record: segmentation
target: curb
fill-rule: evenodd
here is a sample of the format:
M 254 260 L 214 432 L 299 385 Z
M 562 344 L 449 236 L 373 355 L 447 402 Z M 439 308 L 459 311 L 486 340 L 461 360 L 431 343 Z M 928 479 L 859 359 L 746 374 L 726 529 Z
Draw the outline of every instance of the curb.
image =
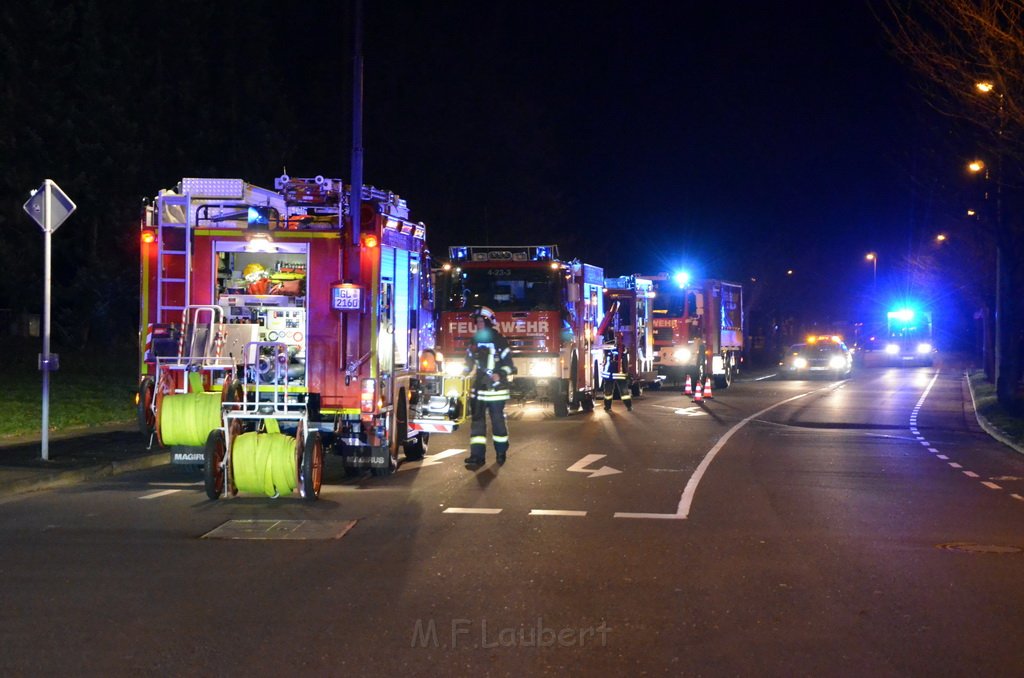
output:
M 86 481 L 94 480 L 170 464 L 170 453 L 163 452 L 125 460 L 120 460 L 86 468 L 56 472 L 44 478 L 29 478 L 6 483 L 0 489 L 0 495 L 14 495 L 47 490 L 70 486 Z
M 971 397 L 972 408 L 979 425 L 986 433 L 999 442 L 1013 449 L 1019 453 L 1024 454 L 1024 447 L 1012 441 L 999 429 L 993 425 L 983 416 L 977 410 L 974 390 L 969 376 L 969 372 L 965 368 L 964 375 Z

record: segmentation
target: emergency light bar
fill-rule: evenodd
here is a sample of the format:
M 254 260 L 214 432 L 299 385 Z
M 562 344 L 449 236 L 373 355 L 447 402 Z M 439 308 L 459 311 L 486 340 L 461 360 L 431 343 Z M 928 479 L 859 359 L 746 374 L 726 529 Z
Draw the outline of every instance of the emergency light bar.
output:
M 232 199 L 241 200 L 244 196 L 244 181 L 240 179 L 194 178 L 183 178 L 181 182 L 182 193 L 189 195 L 193 198 L 204 199 L 211 198 Z
M 449 248 L 449 255 L 452 260 L 459 261 L 467 260 L 478 261 L 546 261 L 558 258 L 557 245 L 547 245 L 545 246 L 454 246 Z

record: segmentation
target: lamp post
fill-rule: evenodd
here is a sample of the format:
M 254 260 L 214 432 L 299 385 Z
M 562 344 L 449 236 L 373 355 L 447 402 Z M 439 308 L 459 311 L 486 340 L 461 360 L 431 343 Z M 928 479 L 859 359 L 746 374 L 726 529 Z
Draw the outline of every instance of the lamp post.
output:
M 872 287 L 873 293 L 876 289 L 877 283 L 877 263 L 878 257 L 876 252 L 870 252 L 865 255 L 865 260 L 872 262 L 873 270 L 873 283 Z

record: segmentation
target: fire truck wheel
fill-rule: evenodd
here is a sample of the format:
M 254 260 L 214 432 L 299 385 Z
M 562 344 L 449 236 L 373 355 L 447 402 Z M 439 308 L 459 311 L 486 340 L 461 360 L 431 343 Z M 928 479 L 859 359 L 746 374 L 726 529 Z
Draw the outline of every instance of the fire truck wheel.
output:
M 420 432 L 418 436 L 410 440 L 407 440 L 404 446 L 404 452 L 406 460 L 411 461 L 417 461 L 423 459 L 427 452 L 429 438 L 429 434 L 425 432 Z
M 306 434 L 300 470 L 299 486 L 300 494 L 305 501 L 315 501 L 318 497 L 321 489 L 323 472 L 323 446 L 319 431 L 313 431 Z
M 156 417 L 153 407 L 153 403 L 155 395 L 155 383 L 152 377 L 147 376 L 141 382 L 139 388 L 138 409 L 137 413 L 139 429 L 141 434 L 148 439 L 155 430 L 156 424 Z
M 641 383 L 637 382 L 633 382 L 630 386 L 630 390 L 632 397 L 637 398 L 641 397 L 643 393 L 643 388 Z
M 714 386 L 719 389 L 724 389 L 729 387 L 732 382 L 732 367 L 727 367 L 724 375 L 716 375 L 714 378 Z
M 553 407 L 554 416 L 560 418 L 568 416 L 568 397 L 566 392 L 567 384 L 564 380 L 559 380 L 556 384 L 556 386 L 552 395 Z
M 580 403 L 581 407 L 584 412 L 592 412 L 594 409 L 594 398 L 593 394 L 588 394 L 581 396 Z
M 222 429 L 215 429 L 209 434 L 204 451 L 204 477 L 206 494 L 210 500 L 216 500 L 223 494 L 225 469 L 224 463 L 226 448 L 224 433 Z

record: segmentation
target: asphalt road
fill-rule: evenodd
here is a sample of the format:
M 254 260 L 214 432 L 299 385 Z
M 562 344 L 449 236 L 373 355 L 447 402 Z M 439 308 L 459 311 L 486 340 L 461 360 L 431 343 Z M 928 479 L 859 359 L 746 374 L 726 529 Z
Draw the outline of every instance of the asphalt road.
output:
M 648 393 L 628 414 L 622 406 L 556 420 L 539 404 L 510 408 L 512 447 L 507 465 L 468 472 L 463 466 L 469 431 L 433 438 L 427 461 L 408 464 L 390 478 L 345 479 L 332 462 L 320 501 L 313 503 L 248 495 L 208 502 L 197 474 L 182 467 L 165 467 L 58 490 L 0 499 L 0 673 L 7 675 L 246 675 L 293 672 L 321 675 L 1020 675 L 1024 661 L 1024 457 L 994 442 L 977 428 L 960 373 L 929 368 L 863 369 L 848 381 L 746 381 L 699 407 L 675 392 Z M 222 525 L 243 536 L 290 536 L 294 539 L 217 539 L 208 534 Z

